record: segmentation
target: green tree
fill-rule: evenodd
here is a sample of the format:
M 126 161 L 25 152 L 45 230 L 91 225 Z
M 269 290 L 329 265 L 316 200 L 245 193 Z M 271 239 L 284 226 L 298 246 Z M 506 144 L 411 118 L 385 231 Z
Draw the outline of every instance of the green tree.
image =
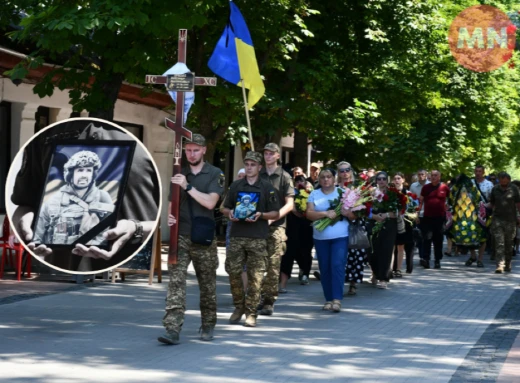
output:
M 87 110 L 91 116 L 111 120 L 118 92 L 123 81 L 138 84 L 143 83 L 146 73 L 162 73 L 177 61 L 177 39 L 178 29 L 185 28 L 189 30 L 187 63 L 191 70 L 200 75 L 208 73 L 207 62 L 228 18 L 230 3 L 226 0 L 212 0 L 201 2 L 178 0 L 175 5 L 165 0 L 115 0 L 69 1 L 51 0 L 46 2 L 26 0 L 22 3 L 8 0 L 8 9 L 22 9 L 28 15 L 19 21 L 20 29 L 10 34 L 15 43 L 33 45 L 35 49 L 28 59 L 9 72 L 12 79 L 20 79 L 26 76 L 29 68 L 40 65 L 45 61 L 61 65 L 47 74 L 34 90 L 40 97 L 51 96 L 56 86 L 60 89 L 69 89 L 73 111 Z M 301 18 L 309 14 L 305 0 L 280 0 L 275 2 L 265 0 L 252 3 L 239 4 L 247 20 L 254 39 L 256 51 L 263 69 L 281 68 L 287 50 L 301 42 L 306 33 Z M 210 143 L 208 159 L 218 143 L 227 137 L 231 140 L 240 135 L 239 122 L 243 113 L 240 88 L 223 83 L 215 89 L 197 89 L 196 102 L 188 123 L 196 131 L 206 135 Z
M 474 73 L 460 66 L 452 57 L 447 42 L 447 34 L 450 23 L 461 10 L 478 3 L 471 1 L 452 2 L 425 0 L 409 1 L 357 1 L 317 5 L 319 14 L 309 20 L 309 28 L 316 37 L 305 41 L 296 58 L 288 63 L 287 77 L 292 81 L 288 98 L 280 92 L 278 100 L 285 124 L 307 133 L 320 150 L 321 160 L 346 159 L 358 167 L 374 166 L 381 169 L 410 172 L 420 167 L 438 167 L 445 173 L 455 173 L 469 170 L 478 162 L 495 168 L 506 165 L 511 157 L 517 157 L 515 149 L 518 131 L 518 72 L 506 66 L 491 73 Z M 270 108 L 274 121 L 280 121 Z

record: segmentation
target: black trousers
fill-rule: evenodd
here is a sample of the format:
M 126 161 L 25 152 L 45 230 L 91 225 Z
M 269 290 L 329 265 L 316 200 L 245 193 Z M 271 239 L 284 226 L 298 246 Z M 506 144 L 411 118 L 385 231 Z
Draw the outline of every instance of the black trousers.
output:
M 421 224 L 421 229 L 423 237 L 423 256 L 425 260 L 429 262 L 431 258 L 431 246 L 433 242 L 434 250 L 435 261 L 440 261 L 443 257 L 443 231 L 444 217 L 423 217 Z
M 409 242 L 404 244 L 404 248 L 406 260 L 406 272 L 408 273 L 412 273 L 413 269 L 413 265 L 414 249 L 415 245 L 414 242 Z M 394 272 L 398 270 L 400 270 L 401 265 L 398 265 L 398 253 L 397 244 L 394 250 L 394 255 L 393 270 Z
M 280 268 L 283 273 L 290 277 L 291 277 L 294 261 L 296 261 L 303 275 L 308 277 L 311 269 L 313 260 L 312 256 L 313 240 L 313 230 L 310 221 L 304 218 L 297 217 L 293 214 L 289 214 L 287 217 L 287 225 L 286 234 L 288 238 L 286 252 L 282 258 Z
M 422 236 L 421 234 L 421 238 L 418 238 L 416 242 L 416 245 L 418 249 L 419 253 L 419 257 L 420 259 L 424 259 L 424 245 Z M 423 217 L 420 217 L 419 220 L 420 221 L 418 225 L 417 223 L 417 229 L 418 227 L 420 231 L 421 229 L 421 233 L 423 232 L 422 227 L 423 221 Z
M 378 234 L 372 235 L 371 240 L 372 246 L 371 253 L 369 256 L 369 262 L 373 274 L 377 280 L 384 281 L 389 281 L 389 277 L 391 272 L 391 266 L 397 231 L 397 220 L 391 218 L 386 220 L 384 226 Z

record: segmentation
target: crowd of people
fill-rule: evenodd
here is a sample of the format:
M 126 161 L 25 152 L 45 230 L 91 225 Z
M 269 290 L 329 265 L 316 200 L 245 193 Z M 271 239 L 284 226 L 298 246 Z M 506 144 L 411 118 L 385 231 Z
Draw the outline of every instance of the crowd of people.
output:
M 321 282 L 325 301 L 322 310 L 339 314 L 344 296 L 355 296 L 357 285 L 363 282 L 366 267 L 370 268 L 372 286 L 387 290 L 390 279 L 403 277 L 403 262 L 406 274 L 413 274 L 414 252 L 418 249 L 420 266 L 430 269 L 433 246 L 433 268 L 440 269 L 443 256 L 471 253 L 464 265 L 483 267 L 486 246 L 491 247 L 497 273 L 511 272 L 511 259 L 515 254 L 514 243 L 520 221 L 520 191 L 506 172 L 486 177 L 484 166 L 476 166 L 474 179 L 462 174 L 447 183 L 442 182 L 440 170 L 420 170 L 408 180 L 402 172 L 391 174 L 373 169 L 362 169 L 356 173 L 349 162 L 342 161 L 333 167 L 324 167 L 312 162 L 308 178 L 300 166 L 285 171 L 280 164 L 280 147 L 272 142 L 263 147 L 263 153 L 249 152 L 245 155 L 244 165 L 224 196 L 220 211 L 228 218 L 225 269 L 229 276 L 230 288 L 235 309 L 229 319 L 230 324 L 240 324 L 245 315 L 244 327 L 256 327 L 258 315 L 273 315 L 278 295 L 288 293 L 287 285 L 292 275 L 294 263 L 298 264 L 300 285 L 309 285 L 313 259 L 312 251 L 314 247 L 319 269 L 312 275 Z M 207 247 L 193 242 L 199 214 L 209 217 L 224 193 L 220 170 L 204 162 L 205 139 L 195 134 L 193 141 L 185 145 L 188 164 L 171 182 L 181 187 L 180 220 L 170 215 L 169 225 L 180 224 L 178 264 L 169 265 L 170 277 L 164 323 L 167 333 L 157 339 L 164 344 L 178 344 L 183 323 L 186 300 L 186 270 L 192 260 L 200 288 L 201 340 L 212 341 L 216 318 L 216 272 L 218 261 L 215 237 Z M 344 198 L 351 193 L 357 193 L 357 202 L 349 205 Z M 448 241 L 447 252 L 443 251 L 444 235 Z

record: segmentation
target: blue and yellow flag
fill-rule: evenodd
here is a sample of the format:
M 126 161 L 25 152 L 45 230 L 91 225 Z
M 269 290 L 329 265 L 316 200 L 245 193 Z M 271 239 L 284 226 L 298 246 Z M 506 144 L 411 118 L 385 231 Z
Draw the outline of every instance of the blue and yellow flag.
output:
M 253 107 L 265 93 L 265 88 L 262 80 L 259 71 L 252 40 L 247 26 L 245 21 L 237 6 L 230 0 L 231 11 L 228 23 L 221 37 L 218 42 L 208 63 L 209 68 L 216 74 L 229 82 L 241 87 L 241 81 L 243 78 L 245 88 L 249 89 L 248 102 L 249 109 Z

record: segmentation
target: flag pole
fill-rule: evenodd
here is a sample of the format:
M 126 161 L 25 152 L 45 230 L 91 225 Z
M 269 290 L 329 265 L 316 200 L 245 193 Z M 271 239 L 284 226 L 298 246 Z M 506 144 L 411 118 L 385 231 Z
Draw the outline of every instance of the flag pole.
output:
M 248 132 L 250 144 L 251 146 L 251 150 L 254 151 L 254 144 L 252 136 L 252 131 L 250 121 L 248 104 L 247 102 L 245 89 L 244 80 L 242 79 L 241 78 L 242 90 L 244 101 L 246 116 L 248 128 Z

